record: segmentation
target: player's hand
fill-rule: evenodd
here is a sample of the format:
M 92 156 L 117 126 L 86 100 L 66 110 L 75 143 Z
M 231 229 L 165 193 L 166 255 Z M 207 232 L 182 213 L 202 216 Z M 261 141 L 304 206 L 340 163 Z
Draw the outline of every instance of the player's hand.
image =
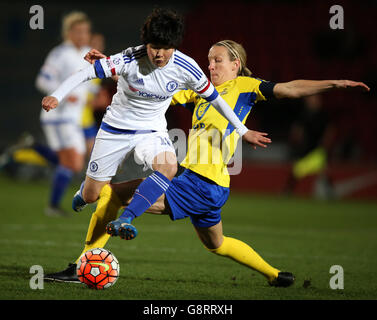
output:
M 55 109 L 58 105 L 58 101 L 55 97 L 51 96 L 47 96 L 42 99 L 42 108 L 46 111 L 48 112 L 49 111 L 52 109 Z
M 265 148 L 267 147 L 266 143 L 270 143 L 272 142 L 270 138 L 265 137 L 269 134 L 260 132 L 257 131 L 249 130 L 242 136 L 243 140 L 244 140 L 250 144 L 255 150 L 257 146 Z
M 90 63 L 92 64 L 96 61 L 94 60 L 98 60 L 102 58 L 106 58 L 106 55 L 105 55 L 99 51 L 95 49 L 91 49 L 85 56 L 84 59 Z
M 348 89 L 353 88 L 358 89 L 364 92 L 369 92 L 370 90 L 370 89 L 367 85 L 362 82 L 358 82 L 349 80 L 339 80 L 336 85 L 337 85 L 338 88 Z

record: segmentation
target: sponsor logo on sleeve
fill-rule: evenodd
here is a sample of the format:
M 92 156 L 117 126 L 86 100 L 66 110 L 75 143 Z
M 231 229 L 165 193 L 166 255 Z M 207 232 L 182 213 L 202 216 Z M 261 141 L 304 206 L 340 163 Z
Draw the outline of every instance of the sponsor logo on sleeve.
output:
M 113 61 L 114 65 L 119 65 L 119 64 L 121 60 L 119 57 L 115 57 L 112 61 Z

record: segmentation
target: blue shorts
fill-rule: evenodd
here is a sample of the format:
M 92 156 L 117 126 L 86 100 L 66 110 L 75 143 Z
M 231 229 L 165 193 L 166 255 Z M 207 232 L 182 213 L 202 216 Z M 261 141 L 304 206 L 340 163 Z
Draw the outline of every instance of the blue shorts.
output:
M 85 139 L 95 138 L 97 134 L 98 130 L 97 126 L 95 125 L 93 125 L 93 126 L 85 128 L 83 128 Z
M 210 227 L 217 224 L 221 221 L 221 208 L 225 203 L 229 196 L 229 188 L 223 187 L 218 185 L 214 182 L 188 169 L 186 169 L 181 175 L 173 179 L 165 195 L 171 210 L 170 217 L 173 221 L 176 220 L 190 217 L 192 224 L 198 227 Z

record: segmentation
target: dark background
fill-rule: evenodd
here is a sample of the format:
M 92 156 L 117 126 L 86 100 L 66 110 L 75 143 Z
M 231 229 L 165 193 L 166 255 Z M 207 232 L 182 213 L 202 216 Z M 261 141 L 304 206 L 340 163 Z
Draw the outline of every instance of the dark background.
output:
M 180 50 L 194 58 L 207 74 L 207 56 L 209 48 L 214 42 L 224 39 L 231 39 L 243 44 L 248 54 L 248 66 L 255 76 L 276 82 L 282 82 L 298 79 L 348 79 L 365 82 L 372 88 L 370 93 L 336 91 L 323 95 L 323 102 L 331 122 L 339 129 L 330 160 L 375 164 L 377 160 L 377 110 L 376 106 L 377 50 L 377 1 L 243 1 L 228 1 L 141 1 L 137 2 L 85 1 L 3 1 L 0 6 L 1 36 L 1 69 L 0 86 L 1 90 L 0 151 L 16 141 L 23 132 L 29 132 L 38 139 L 44 140 L 39 121 L 41 95 L 35 88 L 35 78 L 48 52 L 60 42 L 61 17 L 73 10 L 82 10 L 88 14 L 93 24 L 93 30 L 103 33 L 106 38 L 106 55 L 116 53 L 128 47 L 140 44 L 139 31 L 144 19 L 156 5 L 173 8 L 184 15 L 186 25 L 185 38 Z M 286 152 L 289 130 L 301 107 L 301 101 L 283 100 L 260 103 L 254 109 L 246 124 L 251 128 L 268 132 L 275 143 L 265 155 L 280 161 L 287 160 Z M 167 115 L 170 127 L 189 129 L 192 116 L 185 110 L 171 111 Z M 44 30 L 32 30 L 29 26 L 30 15 L 29 10 L 34 3 L 44 7 Z M 328 26 L 331 15 L 328 10 L 334 3 L 344 8 L 344 30 L 333 30 Z

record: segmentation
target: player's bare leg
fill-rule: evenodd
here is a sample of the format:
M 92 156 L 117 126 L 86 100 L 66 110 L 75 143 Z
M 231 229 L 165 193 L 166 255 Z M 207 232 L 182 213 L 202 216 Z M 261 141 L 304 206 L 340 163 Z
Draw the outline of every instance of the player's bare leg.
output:
M 98 200 L 99 195 L 102 189 L 106 184 L 110 183 L 110 180 L 106 181 L 98 181 L 86 176 L 85 181 L 81 185 L 80 189 L 76 192 L 73 198 L 72 205 L 73 210 L 77 212 L 81 211 L 85 208 L 87 204 L 92 203 Z
M 80 172 L 83 168 L 84 162 L 84 154 L 79 153 L 75 148 L 67 148 L 61 150 L 57 152 L 60 164 L 70 169 L 74 172 L 76 173 Z

